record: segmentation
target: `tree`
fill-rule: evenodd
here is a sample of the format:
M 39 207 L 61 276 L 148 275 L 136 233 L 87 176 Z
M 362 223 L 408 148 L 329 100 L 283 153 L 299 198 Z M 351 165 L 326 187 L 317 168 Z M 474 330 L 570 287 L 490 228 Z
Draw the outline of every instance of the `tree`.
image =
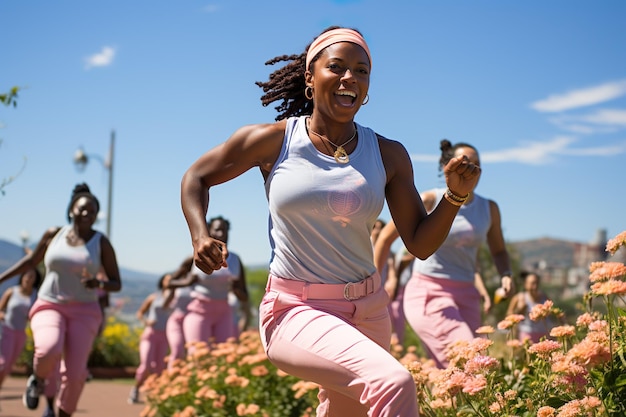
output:
M 8 93 L 4 94 L 0 94 L 0 102 L 6 106 L 11 106 L 16 107 L 19 87 L 14 86 Z M 0 180 L 0 196 L 5 194 L 4 188 L 9 184 L 15 180 L 24 169 L 26 164 L 26 160 L 24 157 L 24 163 L 18 173 L 16 174 Z M 2 138 L 0 138 L 0 146 L 2 143 Z

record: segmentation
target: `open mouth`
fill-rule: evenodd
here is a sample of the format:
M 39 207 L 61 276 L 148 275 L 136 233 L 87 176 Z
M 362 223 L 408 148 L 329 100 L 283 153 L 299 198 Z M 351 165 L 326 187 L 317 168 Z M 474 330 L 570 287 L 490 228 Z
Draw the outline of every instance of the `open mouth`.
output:
M 335 93 L 335 95 L 339 103 L 345 106 L 350 106 L 354 104 L 356 100 L 357 95 L 354 91 L 346 90 L 340 90 Z

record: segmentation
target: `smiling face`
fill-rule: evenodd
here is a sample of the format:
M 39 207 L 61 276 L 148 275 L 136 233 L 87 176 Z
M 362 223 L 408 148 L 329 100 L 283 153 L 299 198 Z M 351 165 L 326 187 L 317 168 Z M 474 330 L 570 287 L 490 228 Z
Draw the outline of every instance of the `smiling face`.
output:
M 76 200 L 72 207 L 71 214 L 74 224 L 81 226 L 91 227 L 95 222 L 97 218 L 98 210 L 97 205 L 94 200 L 86 196 L 82 196 Z
M 223 221 L 219 219 L 212 221 L 209 227 L 209 235 L 214 239 L 216 239 L 227 244 L 228 242 L 229 228 L 227 224 Z
M 307 71 L 305 75 L 307 85 L 313 89 L 314 110 L 339 122 L 348 122 L 352 120 L 367 96 L 370 78 L 370 64 L 368 56 L 363 48 L 351 42 L 338 42 L 327 47 L 313 64 L 313 72 Z

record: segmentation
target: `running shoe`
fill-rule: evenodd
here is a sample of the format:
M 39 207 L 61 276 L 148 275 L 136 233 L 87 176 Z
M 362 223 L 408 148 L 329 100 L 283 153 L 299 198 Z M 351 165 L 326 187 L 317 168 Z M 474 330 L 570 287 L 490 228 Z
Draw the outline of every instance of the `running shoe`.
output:
M 26 390 L 23 396 L 23 403 L 25 407 L 31 410 L 37 409 L 39 402 L 39 398 L 42 393 L 44 381 L 39 379 L 34 375 L 30 375 L 27 381 L 27 385 Z

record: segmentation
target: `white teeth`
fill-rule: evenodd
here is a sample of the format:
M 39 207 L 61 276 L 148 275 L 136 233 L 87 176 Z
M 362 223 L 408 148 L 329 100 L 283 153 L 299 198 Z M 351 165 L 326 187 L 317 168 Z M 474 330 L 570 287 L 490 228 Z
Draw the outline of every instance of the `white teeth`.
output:
M 353 98 L 356 98 L 356 94 L 354 92 L 347 90 L 339 90 L 341 91 L 337 91 L 337 95 L 349 96 Z

